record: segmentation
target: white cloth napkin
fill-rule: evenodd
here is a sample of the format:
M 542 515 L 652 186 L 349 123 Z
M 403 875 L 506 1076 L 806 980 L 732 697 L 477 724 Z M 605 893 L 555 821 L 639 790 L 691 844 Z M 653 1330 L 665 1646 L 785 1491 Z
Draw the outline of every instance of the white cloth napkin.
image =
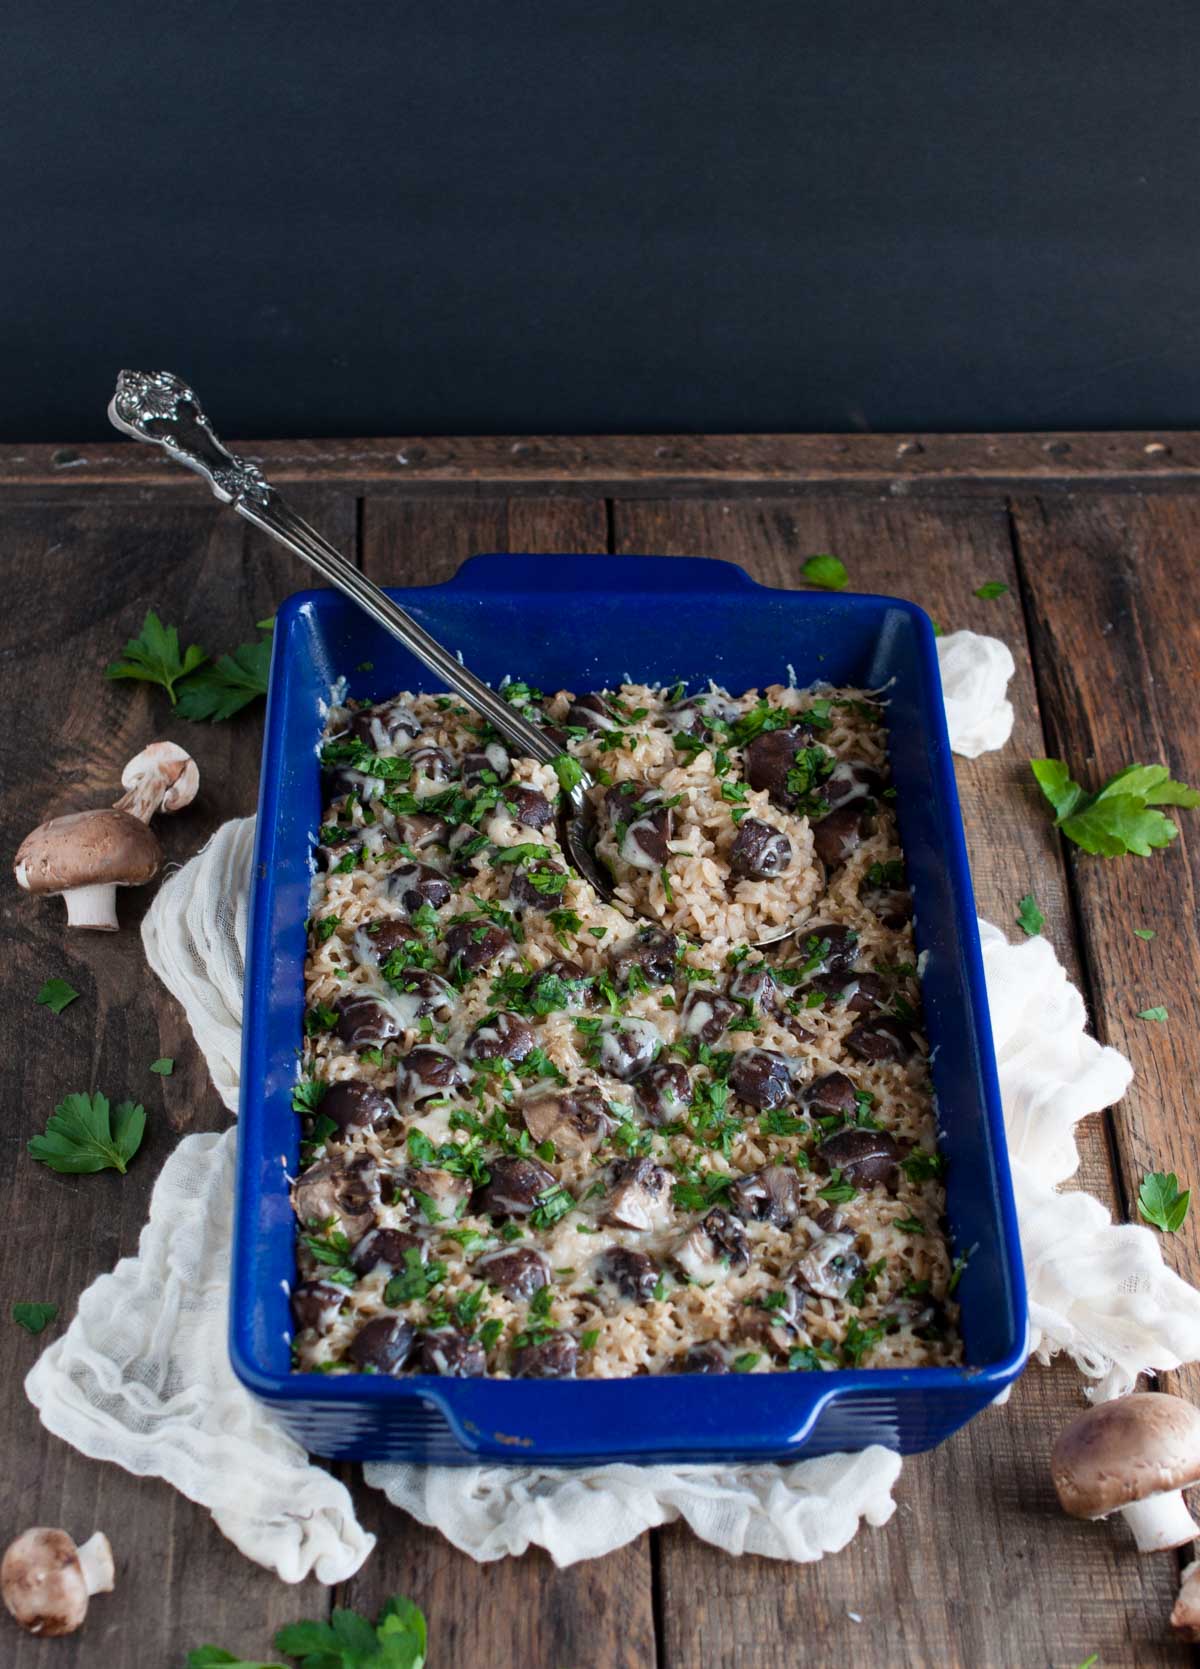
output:
M 350 1494 L 286 1435 L 233 1378 L 224 1348 L 235 1131 L 184 1138 L 159 1175 L 138 1252 L 84 1292 L 75 1319 L 32 1368 L 25 1385 L 46 1426 L 84 1453 L 169 1482 L 210 1509 L 218 1525 L 245 1554 L 292 1582 L 312 1572 L 326 1584 L 346 1579 L 364 1562 L 374 1542 L 357 1523 Z M 1065 1349 L 1106 1396 L 1127 1388 L 1140 1371 L 1167 1369 L 1200 1356 L 1200 1296 L 1162 1265 L 1158 1240 L 1145 1228 L 1113 1226 L 1103 1205 L 1085 1194 L 1056 1192 L 1079 1166 L 1072 1127 L 1123 1094 L 1131 1072 L 1123 1057 L 1084 1035 L 1084 1005 L 1044 939 L 1010 947 L 997 929 L 981 924 L 1038 1355 L 1044 1360 Z M 371 1463 L 363 1475 L 393 1501 L 481 1561 L 545 1546 L 560 1565 L 602 1555 L 656 1525 L 684 1518 L 698 1535 L 725 1549 L 804 1561 L 844 1547 L 862 1522 L 882 1526 L 892 1514 L 900 1457 L 875 1447 L 860 1454 L 749 1468 L 615 1466 L 565 1473 L 529 1468 L 431 1468 Z M 226 1107 L 237 1111 L 244 943 L 254 819 L 226 823 L 201 854 L 165 881 L 142 927 L 149 964 L 181 1003 Z M 992 648 L 978 651 L 991 670 L 962 672 L 959 635 L 938 641 L 943 660 L 953 650 L 947 693 L 953 746 L 978 751 L 1012 724 Z

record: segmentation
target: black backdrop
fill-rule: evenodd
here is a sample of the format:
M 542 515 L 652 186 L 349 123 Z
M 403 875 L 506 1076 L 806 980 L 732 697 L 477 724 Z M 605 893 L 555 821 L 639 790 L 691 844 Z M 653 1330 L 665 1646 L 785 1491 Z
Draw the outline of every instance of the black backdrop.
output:
M 472 4 L 447 0 L 272 4 L 44 0 L 9 9 L 0 31 L 0 325 L 4 346 L 0 438 L 77 440 L 105 435 L 104 406 L 119 365 L 166 366 L 193 379 L 224 430 L 245 435 L 556 431 L 945 429 L 1200 425 L 1200 8 L 1191 0 L 1136 6 L 1073 0 L 740 3 Z

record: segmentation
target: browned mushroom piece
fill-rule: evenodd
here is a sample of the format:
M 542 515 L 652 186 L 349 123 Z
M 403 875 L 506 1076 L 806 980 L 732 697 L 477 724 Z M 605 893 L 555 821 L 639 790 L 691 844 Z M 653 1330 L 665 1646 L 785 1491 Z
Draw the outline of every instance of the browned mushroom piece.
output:
M 766 1221 L 779 1228 L 789 1228 L 801 1212 L 802 1194 L 798 1173 L 791 1166 L 773 1165 L 739 1177 L 729 1189 L 730 1209 L 745 1220 Z
M 515 1346 L 511 1360 L 512 1377 L 559 1378 L 574 1377 L 579 1352 L 576 1342 L 569 1334 L 557 1332 L 544 1339 L 533 1336 L 526 1344 Z
M 728 726 L 740 718 L 740 710 L 727 699 L 710 691 L 702 691 L 690 696 L 685 696 L 670 705 L 666 711 L 676 733 L 682 732 L 698 736 L 711 735 L 715 728 Z
M 860 889 L 860 900 L 880 921 L 883 926 L 895 931 L 901 930 L 911 921 L 913 914 L 913 901 L 911 892 L 902 886 L 876 885 L 867 884 Z
M 851 1287 L 864 1270 L 862 1260 L 854 1249 L 855 1236 L 851 1231 L 834 1231 L 817 1235 L 799 1259 L 791 1276 L 802 1289 L 818 1297 L 840 1302 L 844 1300 Z
M 554 813 L 550 801 L 539 791 L 523 784 L 508 784 L 502 790 L 502 803 L 511 810 L 515 821 L 524 826 L 540 831 L 553 820 Z
M 445 819 L 425 813 L 414 812 L 399 815 L 395 818 L 394 831 L 395 843 L 404 851 L 416 853 L 437 846 L 446 846 L 451 831 Z
M 550 1282 L 550 1269 L 546 1258 L 535 1249 L 524 1247 L 504 1247 L 485 1254 L 478 1259 L 473 1267 L 473 1273 L 512 1300 L 526 1300 Z
M 561 1158 L 596 1150 L 615 1125 L 599 1090 L 590 1086 L 581 1086 L 572 1090 L 535 1098 L 524 1103 L 521 1109 L 522 1118 L 535 1144 L 550 1140 Z
M 298 1328 L 311 1330 L 319 1334 L 325 1334 L 331 1329 L 348 1294 L 346 1286 L 323 1279 L 298 1284 L 291 1293 L 291 1309 Z
M 414 1349 L 414 1357 L 410 1364 L 411 1371 L 454 1378 L 479 1377 L 486 1373 L 486 1353 L 482 1342 L 447 1327 L 425 1330 L 417 1334 Z
M 525 1000 L 536 1015 L 561 1010 L 576 1012 L 595 1006 L 599 1000 L 591 978 L 581 965 L 568 958 L 560 957 L 551 960 L 548 964 L 531 975 L 525 986 Z
M 424 946 L 423 935 L 414 927 L 401 919 L 379 917 L 357 928 L 352 941 L 355 957 L 360 966 L 381 967 L 399 950 L 406 960 L 416 947 Z
M 634 1093 L 638 1106 L 649 1123 L 658 1126 L 674 1123 L 682 1119 L 688 1111 L 692 1093 L 691 1082 L 687 1068 L 681 1062 L 660 1062 L 651 1066 L 633 1081 Z
M 398 974 L 389 974 L 391 1004 L 403 1029 L 410 1029 L 421 1019 L 428 1016 L 439 1024 L 444 1024 L 453 1016 L 458 1002 L 457 992 L 441 976 L 428 970 L 405 966 Z
M 651 1021 L 634 1016 L 621 1016 L 605 1020 L 598 1035 L 597 1063 L 602 1071 L 622 1081 L 631 1081 L 653 1063 L 662 1046 L 662 1039 Z
M 835 1008 L 844 1008 L 851 1013 L 867 1013 L 880 1012 L 892 999 L 892 989 L 884 979 L 869 971 L 847 971 L 821 974 L 808 981 L 803 988 L 807 1006 L 826 1008 L 832 1004 Z
M 729 863 L 733 874 L 745 879 L 759 880 L 776 878 L 786 871 L 792 860 L 792 846 L 787 836 L 774 825 L 752 817 L 746 817 L 739 827 L 729 853 Z
M 880 1016 L 857 1024 L 846 1036 L 845 1045 L 851 1054 L 866 1062 L 904 1064 L 914 1055 L 916 1047 L 911 1028 L 894 1017 Z
M 377 1166 L 371 1157 L 364 1155 L 348 1164 L 341 1158 L 320 1160 L 306 1169 L 293 1183 L 292 1202 L 296 1216 L 306 1228 L 318 1228 L 331 1222 L 353 1243 L 358 1241 L 374 1223 L 375 1211 L 380 1202 L 380 1180 Z
M 392 1227 L 383 1226 L 371 1229 L 354 1248 L 350 1256 L 351 1266 L 358 1275 L 366 1275 L 379 1268 L 394 1272 L 406 1269 L 409 1260 L 408 1253 L 415 1252 L 420 1262 L 425 1263 L 428 1258 L 428 1243 L 421 1235 Z
M 753 789 L 767 792 L 772 803 L 784 810 L 794 810 L 802 796 L 796 790 L 796 781 L 792 774 L 796 769 L 797 757 L 807 746 L 812 733 L 811 727 L 805 723 L 797 723 L 784 728 L 761 732 L 747 744 L 744 751 L 744 768 L 746 780 Z
M 703 1284 L 722 1279 L 731 1271 L 741 1271 L 749 1266 L 749 1247 L 743 1226 L 732 1214 L 720 1207 L 713 1207 L 698 1224 L 694 1226 L 672 1250 L 672 1261 L 679 1270 L 690 1279 Z
M 350 732 L 377 754 L 399 744 L 406 744 L 420 735 L 422 726 L 413 712 L 400 701 L 391 701 L 357 710 L 350 719 Z
M 405 910 L 413 915 L 427 905 L 436 910 L 442 907 L 451 897 L 452 889 L 450 882 L 442 872 L 426 863 L 407 861 L 393 869 L 387 879 L 387 889 L 389 897 L 398 901 Z
M 834 1071 L 817 1078 L 804 1089 L 802 1096 L 802 1106 L 811 1117 L 825 1117 L 838 1114 L 850 1119 L 857 1114 L 857 1099 L 854 1084 L 846 1074 Z
M 680 1011 L 680 1026 L 682 1035 L 695 1049 L 702 1045 L 715 1045 L 733 1021 L 742 1017 L 744 1011 L 738 1002 L 720 992 L 698 987 L 689 992 Z
M 669 1176 L 665 1170 L 647 1158 L 637 1158 L 619 1162 L 610 1171 L 610 1190 L 600 1218 L 603 1223 L 640 1232 L 659 1226 L 670 1214 Z
M 593 1268 L 598 1284 L 611 1287 L 622 1300 L 638 1304 L 649 1303 L 655 1296 L 661 1276 L 660 1269 L 646 1253 L 630 1248 L 617 1246 L 600 1253 L 594 1261 Z
M 866 813 L 862 802 L 854 801 L 839 806 L 822 817 L 813 826 L 814 849 L 827 868 L 837 868 L 846 862 L 860 846 L 864 835 Z
M 553 1171 L 536 1159 L 505 1155 L 488 1161 L 489 1180 L 475 1191 L 471 1208 L 474 1213 L 483 1213 L 493 1216 L 527 1217 L 536 1208 L 547 1193 L 558 1185 Z
M 610 710 L 604 695 L 595 691 L 576 696 L 569 706 L 566 721 L 569 727 L 585 729 L 592 732 L 608 731 L 619 728 L 620 722 Z
M 357 990 L 335 1002 L 334 1011 L 337 1017 L 334 1027 L 335 1034 L 348 1049 L 377 1048 L 399 1036 L 402 1028 L 396 1015 L 392 1009 L 374 996 Z
M 672 1371 L 679 1373 L 712 1374 L 724 1374 L 730 1371 L 728 1357 L 724 1348 L 718 1341 L 709 1341 L 690 1346 L 676 1357 L 672 1365 Z
M 0 1593 L 10 1614 L 23 1629 L 38 1636 L 59 1637 L 75 1632 L 85 1621 L 90 1595 L 113 1590 L 115 1570 L 111 1546 L 106 1536 L 98 1531 L 79 1547 L 66 1531 L 56 1528 L 37 1527 L 25 1531 L 8 1546 L 0 1563 Z
M 830 973 L 841 973 L 854 967 L 860 955 L 859 935 L 856 930 L 844 924 L 819 922 L 805 927 L 797 937 L 797 947 L 803 960 L 802 966 L 811 974 Z
M 1096 1520 L 1119 1510 L 1132 1532 L 1139 1552 L 1158 1552 L 1196 1541 L 1200 1529 L 1190 1515 L 1181 1492 L 1200 1480 L 1200 1411 L 1179 1397 L 1159 1392 L 1137 1392 L 1090 1407 L 1059 1434 L 1051 1456 L 1051 1476 L 1062 1508 L 1073 1517 Z
M 402 1100 L 411 1103 L 442 1095 L 456 1088 L 465 1081 L 464 1069 L 458 1059 L 445 1048 L 435 1044 L 418 1044 L 397 1063 L 396 1095 Z
M 748 1307 L 739 1320 L 740 1331 L 743 1336 L 777 1354 L 785 1353 L 795 1344 L 803 1312 L 803 1298 L 794 1286 L 788 1285 L 769 1294 L 769 1305 Z
M 154 742 L 131 760 L 120 778 L 126 793 L 110 808 L 67 814 L 41 824 L 22 842 L 13 864 L 18 886 L 36 896 L 64 896 L 69 926 L 116 932 L 116 887 L 143 885 L 156 875 L 162 858 L 160 842 L 147 825 L 158 812 L 169 814 L 185 808 L 194 798 L 200 782 L 196 765 L 185 750 L 171 742 Z
M 511 763 L 507 748 L 498 740 L 492 740 L 480 748 L 470 751 L 464 756 L 462 766 L 462 778 L 464 786 L 469 792 L 487 786 L 496 786 L 504 782 L 510 771 Z
M 609 953 L 609 964 L 616 982 L 621 985 L 627 984 L 635 971 L 650 985 L 661 985 L 674 979 L 679 951 L 679 942 L 676 936 L 653 926 L 646 926 Z
M 447 930 L 444 940 L 449 968 L 454 971 L 469 974 L 492 963 L 513 946 L 512 935 L 497 923 L 481 920 L 474 922 L 456 923 Z
M 824 1139 L 813 1154 L 813 1164 L 825 1174 L 837 1169 L 846 1181 L 857 1187 L 879 1185 L 891 1188 L 897 1181 L 901 1150 L 889 1132 L 876 1129 L 851 1127 L 837 1131 Z
M 743 962 L 732 974 L 727 988 L 729 996 L 738 1003 L 760 1014 L 769 1014 L 777 1009 L 779 994 L 779 989 L 773 970 L 764 962 Z
M 739 1099 L 760 1110 L 772 1109 L 783 1105 L 793 1094 L 790 1064 L 787 1058 L 778 1052 L 765 1049 L 751 1048 L 736 1054 L 729 1070 L 729 1084 Z
M 430 744 L 425 744 L 409 751 L 405 756 L 416 775 L 432 782 L 443 782 L 449 780 L 455 773 L 455 764 L 450 755 L 441 747 Z
M 359 1369 L 395 1377 L 404 1371 L 413 1350 L 414 1334 L 411 1325 L 401 1317 L 382 1316 L 364 1323 L 351 1341 L 346 1353 L 348 1359 Z
M 396 1116 L 397 1111 L 393 1102 L 374 1086 L 359 1080 L 344 1080 L 327 1086 L 319 1104 L 319 1114 L 332 1119 L 343 1133 L 370 1129 Z
M 535 1048 L 535 1035 L 532 1027 L 527 1020 L 510 1011 L 501 1010 L 484 1017 L 468 1037 L 464 1051 L 467 1059 L 473 1062 L 501 1060 L 518 1063 L 524 1060 Z
M 878 769 L 861 760 L 839 760 L 830 774 L 821 785 L 821 797 L 832 807 L 856 801 L 878 798 L 884 787 L 884 780 Z
M 567 872 L 562 866 L 548 858 L 511 865 L 506 894 L 508 901 L 520 912 L 530 909 L 545 912 L 558 907 L 568 879 Z

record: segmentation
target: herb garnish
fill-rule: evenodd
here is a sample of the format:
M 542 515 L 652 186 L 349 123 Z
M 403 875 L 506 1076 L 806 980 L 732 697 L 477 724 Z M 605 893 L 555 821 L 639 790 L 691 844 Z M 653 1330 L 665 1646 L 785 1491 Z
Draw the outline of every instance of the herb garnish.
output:
M 12 1319 L 32 1335 L 38 1335 L 58 1316 L 58 1306 L 48 1303 L 13 1303 L 11 1310 Z
M 982 584 L 973 592 L 976 597 L 985 600 L 991 600 L 1006 594 L 1010 588 L 1006 583 L 995 581 L 990 581 Z
M 50 1008 L 55 1015 L 61 1014 L 68 1005 L 78 998 L 79 994 L 68 982 L 60 978 L 54 977 L 44 982 L 35 999 L 36 1003 Z
M 1040 934 L 1045 924 L 1045 917 L 1038 907 L 1034 894 L 1027 894 L 1020 899 L 1016 919 L 1017 923 L 1028 936 L 1035 936 Z
M 29 1140 L 28 1150 L 33 1157 L 53 1170 L 65 1174 L 91 1174 L 111 1167 L 123 1174 L 141 1144 L 145 1123 L 145 1110 L 140 1104 L 124 1101 L 110 1115 L 110 1105 L 105 1095 L 76 1093 L 64 1097 L 48 1120 L 45 1133 Z
M 1161 805 L 1192 807 L 1200 804 L 1200 792 L 1171 780 L 1166 765 L 1131 765 L 1109 778 L 1097 793 L 1090 795 L 1072 779 L 1064 762 L 1052 759 L 1039 759 L 1030 761 L 1035 778 L 1056 812 L 1056 825 L 1067 838 L 1087 852 L 1108 857 L 1132 853 L 1148 857 L 1152 849 L 1167 846 L 1178 834 L 1177 825 L 1156 808 Z
M 848 576 L 844 564 L 836 557 L 829 554 L 817 554 L 807 558 L 802 565 L 801 571 L 803 576 L 808 583 L 823 589 L 836 590 L 844 589 L 848 582 Z
M 1162 1006 L 1154 1006 L 1138 1011 L 1138 1018 L 1156 1022 L 1166 1022 L 1168 1015 L 1168 1010 Z
M 416 1605 L 401 1595 L 392 1595 L 385 1603 L 373 1625 L 357 1612 L 335 1607 L 328 1621 L 303 1621 L 283 1626 L 274 1637 L 274 1650 L 298 1660 L 298 1669 L 425 1669 L 427 1647 L 425 1616 Z M 213 1645 L 204 1645 L 190 1651 L 184 1669 L 285 1669 L 282 1665 L 247 1661 Z
M 216 662 L 188 679 L 179 692 L 178 711 L 181 716 L 194 722 L 206 721 L 217 722 L 228 719 L 258 697 L 266 694 L 272 647 L 271 631 L 275 622 L 271 621 L 259 623 L 259 629 L 269 634 L 254 643 L 240 645 L 229 654 L 221 655 Z
M 174 626 L 165 626 L 153 610 L 148 610 L 140 634 L 128 640 L 120 657 L 105 668 L 105 676 L 112 680 L 130 679 L 158 684 L 165 689 L 172 704 L 177 704 L 176 684 L 204 664 L 208 657 L 204 649 L 196 645 L 188 646 L 181 658 L 178 631 Z
M 1180 1191 L 1177 1174 L 1173 1173 L 1149 1173 L 1143 1178 L 1138 1197 L 1138 1209 L 1141 1217 L 1164 1232 L 1173 1233 L 1180 1228 L 1187 1215 L 1190 1203 L 1190 1189 Z

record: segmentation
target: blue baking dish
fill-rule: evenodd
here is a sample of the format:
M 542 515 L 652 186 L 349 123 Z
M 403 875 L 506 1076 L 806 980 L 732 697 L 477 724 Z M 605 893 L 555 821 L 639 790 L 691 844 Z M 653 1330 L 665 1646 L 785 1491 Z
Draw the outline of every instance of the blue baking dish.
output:
M 405 608 L 492 684 L 509 675 L 546 688 L 589 689 L 623 681 L 718 681 L 737 691 L 788 679 L 889 688 L 888 725 L 901 831 L 915 903 L 918 948 L 925 953 L 924 996 L 947 1172 L 947 1207 L 954 1249 L 969 1256 L 959 1287 L 966 1365 L 960 1368 L 877 1369 L 592 1381 L 505 1381 L 291 1374 L 288 1292 L 295 1276 L 288 1179 L 297 1167 L 299 1127 L 290 1105 L 304 1010 L 303 971 L 312 839 L 321 811 L 317 745 L 330 686 L 344 676 L 352 695 L 371 700 L 433 685 L 423 666 L 334 591 L 309 591 L 289 598 L 276 617 L 251 903 L 231 1311 L 231 1357 L 236 1375 L 307 1449 L 326 1456 L 448 1463 L 783 1460 L 879 1443 L 908 1453 L 936 1445 L 997 1396 L 1019 1374 L 1026 1356 L 1026 1302 L 973 900 L 930 621 L 911 603 L 876 596 L 791 592 L 760 587 L 735 565 L 705 559 L 503 555 L 473 557 L 447 584 L 395 592 Z

